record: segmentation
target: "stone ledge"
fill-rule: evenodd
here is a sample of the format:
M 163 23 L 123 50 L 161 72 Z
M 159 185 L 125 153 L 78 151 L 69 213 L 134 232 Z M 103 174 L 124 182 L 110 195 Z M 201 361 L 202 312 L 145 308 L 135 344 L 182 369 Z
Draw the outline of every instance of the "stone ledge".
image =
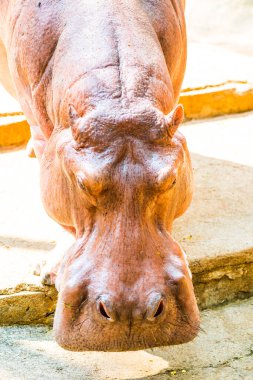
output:
M 0 325 L 25 324 L 52 324 L 53 316 L 55 308 L 56 298 L 56 294 L 55 289 L 49 289 L 51 290 L 46 289 L 42 291 L 24 291 L 17 293 L 6 295 L 0 296 Z
M 230 265 L 229 259 L 227 256 L 227 264 L 216 270 L 208 270 L 197 273 L 193 271 L 193 283 L 198 304 L 200 309 L 205 309 L 238 299 L 242 299 L 247 298 L 253 295 L 253 262 L 249 263 L 245 263 L 242 255 L 241 264 L 234 265 Z
M 191 88 L 183 90 L 180 97 L 179 102 L 183 104 L 185 111 L 185 115 L 186 119 L 200 119 L 230 114 L 240 113 L 249 111 L 253 109 L 253 85 L 246 82 L 226 82 L 226 83 L 198 88 Z
M 24 116 L 24 115 L 16 114 L 15 115 L 1 116 L 0 119 L 0 148 L 5 147 L 17 146 L 26 144 L 29 140 L 30 136 L 30 130 L 29 125 Z

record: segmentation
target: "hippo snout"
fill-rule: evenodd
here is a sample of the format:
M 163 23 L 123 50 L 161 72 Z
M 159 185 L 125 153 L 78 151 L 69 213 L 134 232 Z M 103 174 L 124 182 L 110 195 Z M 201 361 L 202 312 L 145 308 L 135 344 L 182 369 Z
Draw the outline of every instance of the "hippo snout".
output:
M 93 350 L 98 351 L 123 351 L 134 350 L 185 343 L 193 339 L 199 331 L 199 314 L 190 277 L 185 275 L 176 280 L 168 280 L 168 275 L 162 274 L 162 268 L 158 269 L 152 268 L 153 276 L 149 277 L 150 272 L 146 269 L 146 273 L 139 276 L 133 271 L 127 271 L 126 276 L 122 278 L 122 273 L 116 273 L 112 270 L 107 277 L 104 272 L 94 272 L 86 283 L 60 289 L 54 324 L 55 337 L 59 345 L 68 350 L 79 351 Z M 128 281 L 130 275 L 137 279 L 129 285 Z

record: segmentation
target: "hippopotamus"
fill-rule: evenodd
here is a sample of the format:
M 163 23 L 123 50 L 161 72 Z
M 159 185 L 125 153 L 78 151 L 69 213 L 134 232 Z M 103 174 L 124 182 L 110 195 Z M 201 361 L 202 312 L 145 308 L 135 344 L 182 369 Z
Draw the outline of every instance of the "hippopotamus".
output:
M 68 0 L 0 0 L 0 15 L 1 77 L 6 88 L 16 96 L 30 125 L 33 146 L 40 168 L 41 198 L 47 214 L 72 235 L 75 239 L 72 245 L 63 250 L 61 257 L 49 274 L 58 291 L 58 298 L 54 320 L 55 338 L 59 345 L 68 350 L 126 351 L 179 344 L 192 340 L 199 332 L 199 314 L 186 255 L 172 236 L 172 221 L 183 214 L 188 207 L 192 197 L 192 169 L 190 156 L 185 139 L 178 129 L 184 118 L 183 108 L 178 102 L 186 64 L 186 31 L 184 13 L 184 1 L 176 0 Z

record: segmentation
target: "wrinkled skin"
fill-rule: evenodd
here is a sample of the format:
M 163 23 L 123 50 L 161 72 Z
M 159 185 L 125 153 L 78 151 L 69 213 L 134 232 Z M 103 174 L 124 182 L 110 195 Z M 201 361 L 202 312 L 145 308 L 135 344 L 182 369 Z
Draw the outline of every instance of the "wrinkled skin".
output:
M 192 169 L 185 138 L 176 130 L 184 118 L 182 107 L 177 104 L 186 63 L 186 40 L 183 2 L 175 0 L 111 0 L 83 1 L 43 0 L 39 1 L 21 0 L 0 0 L 0 45 L 8 61 L 2 59 L 3 84 L 13 93 L 10 82 L 15 83 L 15 91 L 31 127 L 34 149 L 40 163 L 42 199 L 47 213 L 75 236 L 76 240 L 54 269 L 55 281 L 59 294 L 54 324 L 56 340 L 63 347 L 70 350 L 93 350 L 118 351 L 184 343 L 194 338 L 199 329 L 199 316 L 186 256 L 171 234 L 173 220 L 187 210 L 192 194 Z

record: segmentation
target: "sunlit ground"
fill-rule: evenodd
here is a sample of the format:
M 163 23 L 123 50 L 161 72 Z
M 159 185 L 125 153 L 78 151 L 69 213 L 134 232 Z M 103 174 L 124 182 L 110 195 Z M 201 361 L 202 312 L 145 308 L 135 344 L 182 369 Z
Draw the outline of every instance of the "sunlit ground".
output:
M 204 122 L 203 121 L 186 123 L 181 129 L 187 140 L 191 152 L 218 159 L 229 161 L 248 166 L 253 166 L 253 151 L 252 147 L 253 139 L 253 112 L 248 113 L 222 117 L 214 118 Z
M 205 380 L 236 379 L 251 380 L 253 366 L 251 353 L 253 320 L 253 310 L 250 299 L 239 303 L 230 304 L 227 308 L 219 308 L 215 310 L 206 311 L 202 313 L 202 325 L 203 329 L 195 341 L 181 346 L 169 347 L 125 353 L 101 353 L 95 352 L 75 353 L 64 351 L 53 340 L 52 333 L 48 332 L 47 328 L 21 327 L 12 328 L 8 327 L 1 330 L 0 343 L 0 380 L 35 380 L 39 379 L 48 380 L 66 380 L 70 379 L 80 380 L 167 380 L 171 378 Z

